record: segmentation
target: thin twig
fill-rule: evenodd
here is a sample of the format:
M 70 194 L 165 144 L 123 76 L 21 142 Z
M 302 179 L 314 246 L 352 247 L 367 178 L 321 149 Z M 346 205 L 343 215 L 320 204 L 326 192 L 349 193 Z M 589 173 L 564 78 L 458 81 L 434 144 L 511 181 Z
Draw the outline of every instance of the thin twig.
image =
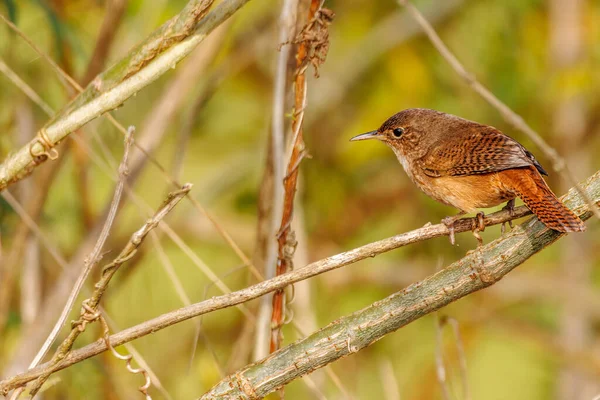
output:
M 272 238 L 277 232 L 277 222 L 280 221 L 283 208 L 284 190 L 282 183 L 284 179 L 284 155 L 285 131 L 285 110 L 288 78 L 289 60 L 291 52 L 291 46 L 281 46 L 278 56 L 273 98 L 272 133 L 271 138 L 274 187 L 272 201 Z M 299 0 L 287 0 L 283 2 L 280 20 L 279 44 L 291 41 L 295 35 L 296 19 Z M 267 271 L 266 276 L 270 278 L 275 275 L 275 262 L 277 255 L 276 247 L 273 248 L 271 261 L 267 256 Z M 274 245 L 275 241 L 270 241 Z
M 157 226 L 162 220 L 179 202 L 191 189 L 192 184 L 186 184 L 178 191 L 170 193 L 167 198 L 152 217 L 137 231 L 131 237 L 131 238 L 119 255 L 113 261 L 103 268 L 100 280 L 96 284 L 92 296 L 83 302 L 80 318 L 72 323 L 72 329 L 68 336 L 59 347 L 48 364 L 55 366 L 60 364 L 70 352 L 75 341 L 81 333 L 85 331 L 87 324 L 101 318 L 101 313 L 97 310 L 102 297 L 106 290 L 111 279 L 121 265 L 133 257 L 149 232 Z M 31 389 L 31 394 L 35 395 L 52 372 L 44 374 L 39 377 Z M 127 175 L 123 173 L 123 178 Z
M 449 267 L 403 291 L 402 295 L 394 295 L 388 301 L 394 301 L 403 296 L 412 306 L 407 305 L 402 315 L 407 323 L 450 302 L 489 285 L 504 275 L 538 251 L 560 238 L 563 234 L 549 230 L 534 217 L 504 236 L 474 252 Z M 428 225 L 422 228 L 363 246 L 310 264 L 304 267 L 241 290 L 178 309 L 112 335 L 110 341 L 114 347 L 197 316 L 246 302 L 294 283 L 406 245 L 450 234 L 444 224 Z M 44 364 L 26 372 L 0 381 L 0 395 L 37 378 L 52 366 Z M 64 368 L 105 351 L 107 346 L 101 341 L 96 342 L 70 353 L 56 369 Z M 512 216 L 506 209 L 486 216 L 483 221 L 487 227 L 532 214 L 526 207 L 517 207 Z M 590 215 L 588 207 L 572 188 L 562 200 L 583 219 L 588 219 Z M 582 184 L 594 199 L 600 203 L 600 170 Z M 464 218 L 456 222 L 456 233 L 471 231 L 472 218 Z M 444 294 L 431 298 L 423 292 L 437 291 L 444 287 Z M 267 359 L 265 365 L 278 358 L 283 350 Z M 378 302 L 376 308 L 370 308 L 368 312 L 382 309 L 384 302 Z M 293 366 L 287 371 L 307 373 L 306 369 L 296 370 Z M 480 263 L 482 256 L 490 257 L 488 264 Z M 343 341 L 345 349 L 349 348 L 347 334 Z M 345 350 L 338 347 L 338 356 L 346 355 Z M 358 318 L 364 315 L 359 313 L 347 318 Z M 391 330 L 398 329 L 399 325 L 387 326 Z M 333 326 L 344 327 L 343 323 L 339 321 Z M 315 349 L 322 344 L 309 344 Z M 277 385 L 278 380 L 267 383 Z M 304 341 L 314 340 L 313 336 Z M 309 367 L 319 367 L 316 363 Z
M 467 366 L 467 359 L 462 338 L 460 332 L 459 324 L 457 320 L 451 317 L 445 316 L 442 321 L 446 325 L 450 325 L 452 329 L 457 350 L 458 353 L 461 381 L 463 388 L 463 400 L 471 400 L 471 398 L 468 381 Z
M 9 191 L 5 189 L 5 191 L 0 192 L 0 196 L 4 199 L 19 216 L 28 227 L 42 242 L 54 260 L 63 268 L 68 264 L 60 253 L 57 247 L 51 243 L 47 236 L 44 234 L 38 225 L 33 219 L 24 209 Z
M 213 283 L 224 293 L 232 293 L 228 286 L 219 279 L 219 278 L 208 266 L 185 242 L 166 222 L 163 222 L 159 228 L 168 235 L 173 241 L 207 277 Z M 152 211 L 149 205 L 136 195 L 133 192 L 126 184 L 125 188 L 126 192 L 130 197 L 133 202 L 141 208 L 146 208 L 150 212 Z M 239 308 L 246 317 L 252 320 L 255 318 L 244 305 L 240 305 Z M 201 207 L 199 203 L 196 204 Z
M 173 266 L 160 241 L 159 235 L 155 232 L 152 232 L 151 236 L 154 244 L 154 247 L 158 254 L 160 262 L 172 283 L 177 294 L 183 305 L 188 306 L 192 304 L 191 300 L 187 294 L 180 279 L 177 275 Z M 195 356 L 198 338 L 202 333 L 201 321 L 195 321 L 194 325 L 195 329 L 193 345 L 190 356 L 190 366 Z M 214 356 L 214 352 L 210 351 L 218 371 L 222 371 L 222 367 Z
M 42 346 L 30 364 L 29 369 L 37 366 L 46 354 L 56 339 L 70 312 L 89 274 L 94 267 L 101 259 L 101 252 L 108 237 L 119 207 L 125 182 L 128 174 L 128 165 L 129 155 L 133 139 L 134 127 L 130 127 L 124 142 L 124 152 L 122 160 L 118 170 L 118 180 L 108 214 L 100 234 L 92 251 L 84 261 L 84 266 L 73 287 L 59 318 Z M 45 380 L 40 381 L 36 391 L 41 387 Z
M 36 104 L 49 116 L 53 116 L 54 112 L 52 108 L 26 83 L 0 58 L 0 71 L 16 86 L 24 93 Z
M 259 217 L 271 219 L 266 232 L 264 256 L 264 273 L 267 278 L 271 278 L 276 275 L 277 247 L 276 234 L 282 215 L 284 196 L 283 184 L 284 172 L 284 147 L 286 132 L 285 116 L 286 100 L 288 89 L 288 75 L 290 64 L 291 46 L 282 46 L 279 51 L 275 74 L 273 93 L 273 103 L 271 121 L 271 136 L 267 143 L 270 147 L 267 158 L 267 165 L 264 173 L 262 187 L 271 196 L 259 196 L 267 202 L 263 208 L 266 212 L 260 213 L 261 206 L 259 206 Z M 268 355 L 270 339 L 267 333 L 271 328 L 271 307 L 272 303 L 269 298 L 265 297 L 261 301 L 258 313 L 254 347 L 252 356 L 255 361 Z M 299 0 L 284 0 L 279 19 L 279 44 L 291 41 L 295 37 L 298 4 Z M 264 185 L 269 185 L 269 189 Z
M 327 398 L 324 394 L 320 389 L 319 387 L 309 375 L 303 377 L 303 381 L 312 393 L 312 397 L 310 398 L 322 400 L 327 400 Z
M 80 291 L 86 276 L 87 276 L 94 265 L 91 265 L 82 272 L 72 290 L 60 315 L 51 332 L 31 363 L 29 369 L 38 365 L 57 336 L 69 313 L 76 298 Z M 106 239 L 111 224 L 119 202 L 118 200 L 121 196 L 123 182 L 125 182 L 126 175 L 127 159 L 131 144 L 133 129 L 130 129 L 129 135 L 125 142 L 125 153 L 121 164 L 119 168 L 119 178 L 117 178 L 117 183 L 114 197 L 110 207 L 110 215 L 106 218 L 103 230 L 95 244 L 96 250 L 92 251 L 91 258 L 98 258 L 103 243 Z M 35 234 L 42 242 L 46 248 L 64 271 L 69 270 L 69 265 L 62 256 L 58 250 L 41 231 L 32 219 L 12 197 L 8 191 L 1 192 L 1 194 L 19 215 L 23 221 Z M 22 387 L 12 394 L 11 400 L 18 398 L 22 391 Z M 84 259 L 84 265 L 88 264 Z
M 278 252 L 276 270 L 276 277 L 293 269 L 293 255 L 297 244 L 294 233 L 291 229 L 295 196 L 299 171 L 298 167 L 305 155 L 305 147 L 302 127 L 307 96 L 305 71 L 309 61 L 310 50 L 308 38 L 299 43 L 296 58 L 296 66 L 297 70 L 294 83 L 294 114 L 292 122 L 292 129 L 293 135 L 291 152 L 285 176 L 283 180 L 284 190 L 284 197 L 280 228 L 277 234 Z M 274 293 L 272 303 L 270 349 L 271 353 L 280 348 L 283 337 L 281 329 L 286 318 L 285 313 L 285 291 L 283 287 Z M 322 0 L 311 0 L 308 15 L 308 26 L 319 13 L 322 5 Z M 280 184 L 276 180 L 275 185 Z
M 448 387 L 447 376 L 445 364 L 444 360 L 443 341 L 443 324 L 442 319 L 439 314 L 439 312 L 435 312 L 435 327 L 436 337 L 435 354 L 436 376 L 441 389 L 443 400 L 450 400 L 450 393 Z
M 443 42 L 435 30 L 415 6 L 409 0 L 398 0 L 398 3 L 406 8 L 420 25 L 432 44 L 456 72 L 460 76 L 468 83 L 470 87 L 499 112 L 508 123 L 528 136 L 552 163 L 553 170 L 562 175 L 565 180 L 577 190 L 582 197 L 588 204 L 591 210 L 597 218 L 600 218 L 600 209 L 580 186 L 564 160 L 555 149 L 550 146 L 540 135 L 527 124 L 522 117 L 517 114 L 477 80 L 473 74 L 469 72 Z
M 386 358 L 379 362 L 379 369 L 385 395 L 385 400 L 400 400 L 401 398 L 400 394 L 397 380 L 395 376 L 393 366 L 390 360 Z
M 61 78 L 74 88 L 79 88 L 81 91 L 81 86 L 70 76 L 50 57 L 45 53 L 31 40 L 18 27 L 0 13 L 0 19 L 14 32 L 19 36 L 39 55 L 47 62 L 49 63 L 53 70 L 55 70 Z
M 170 394 L 166 389 L 156 374 L 152 369 L 144 358 L 136 349 L 131 343 L 127 343 L 123 345 L 129 353 L 131 353 L 138 364 L 147 372 L 151 379 L 152 385 L 159 390 L 166 400 L 174 400 Z M 102 310 L 103 317 L 107 324 L 110 329 L 114 331 L 119 330 L 112 319 L 107 315 L 105 310 L 100 307 L 101 312 Z M 153 230 L 151 233 L 155 233 Z
M 96 315 L 92 314 L 92 317 L 99 320 L 102 326 L 103 335 L 103 339 L 106 345 L 114 356 L 115 357 L 126 362 L 126 369 L 133 374 L 143 374 L 145 381 L 144 385 L 141 386 L 137 389 L 144 395 L 146 400 L 152 400 L 151 396 L 147 393 L 152 384 L 152 382 L 149 372 L 138 362 L 141 366 L 138 368 L 134 368 L 131 362 L 134 357 L 132 354 L 128 354 L 122 355 L 113 347 L 110 341 L 110 329 L 105 319 L 99 311 Z

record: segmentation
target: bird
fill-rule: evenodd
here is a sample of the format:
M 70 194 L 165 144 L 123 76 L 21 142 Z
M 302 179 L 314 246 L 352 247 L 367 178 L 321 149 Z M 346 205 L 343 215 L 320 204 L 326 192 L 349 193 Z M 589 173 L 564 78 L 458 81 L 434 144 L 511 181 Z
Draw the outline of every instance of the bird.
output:
M 454 244 L 454 223 L 464 214 L 475 213 L 473 232 L 479 245 L 483 244 L 479 232 L 484 231 L 483 213 L 478 209 L 492 207 L 507 202 L 505 207 L 512 215 L 516 197 L 521 198 L 525 204 L 547 228 L 560 232 L 580 232 L 586 229 L 581 219 L 561 202 L 548 186 L 543 177 L 547 173 L 531 152 L 515 140 L 494 127 L 482 124 L 453 115 L 426 108 L 412 108 L 398 112 L 386 120 L 378 129 L 353 137 L 350 141 L 379 140 L 391 148 L 410 179 L 416 186 L 433 199 L 459 210 L 457 215 L 444 218 L 442 222 L 448 229 L 451 243 Z

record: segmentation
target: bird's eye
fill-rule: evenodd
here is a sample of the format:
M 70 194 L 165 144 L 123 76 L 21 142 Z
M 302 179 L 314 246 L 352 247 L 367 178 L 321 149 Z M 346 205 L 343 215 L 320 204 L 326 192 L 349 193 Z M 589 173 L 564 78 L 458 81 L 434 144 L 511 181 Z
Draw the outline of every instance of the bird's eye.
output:
M 392 132 L 393 136 L 397 138 L 401 137 L 404 132 L 404 129 L 402 128 L 394 128 Z

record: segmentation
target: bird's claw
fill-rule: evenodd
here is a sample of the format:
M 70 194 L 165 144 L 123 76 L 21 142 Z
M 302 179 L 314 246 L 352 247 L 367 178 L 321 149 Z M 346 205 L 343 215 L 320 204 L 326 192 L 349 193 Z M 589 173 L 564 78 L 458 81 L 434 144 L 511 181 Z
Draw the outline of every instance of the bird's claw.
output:
M 513 220 L 508 220 L 510 221 L 506 221 L 501 224 L 501 234 L 504 234 L 506 232 L 506 228 L 505 227 L 507 223 L 512 231 L 513 227 L 514 228 L 512 221 Z
M 482 246 L 483 244 L 483 240 L 479 232 L 483 232 L 485 229 L 484 218 L 484 214 L 483 212 L 479 212 L 473 220 L 472 227 L 472 232 L 478 242 L 478 247 Z
M 508 211 L 511 218 L 516 214 L 514 212 L 515 200 L 513 199 L 507 202 L 507 204 L 501 209 Z M 506 230 L 505 226 L 508 222 L 508 224 L 511 229 L 512 230 L 514 226 L 513 225 L 512 220 L 504 221 L 501 225 L 501 234 L 504 234 Z
M 451 244 L 455 246 L 455 231 L 454 224 L 456 221 L 456 217 L 444 217 L 441 222 L 446 226 L 449 232 L 449 239 Z

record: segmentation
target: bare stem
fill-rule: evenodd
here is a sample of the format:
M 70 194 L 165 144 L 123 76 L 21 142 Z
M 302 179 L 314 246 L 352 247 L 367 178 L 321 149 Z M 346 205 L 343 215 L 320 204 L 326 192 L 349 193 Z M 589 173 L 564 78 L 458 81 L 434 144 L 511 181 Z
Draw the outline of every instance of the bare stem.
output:
M 307 20 L 307 25 L 295 40 L 299 42 L 296 58 L 296 74 L 294 82 L 294 111 L 292 123 L 292 129 L 293 135 L 291 152 L 286 171 L 286 175 L 283 180 L 284 194 L 283 208 L 279 230 L 277 234 L 278 252 L 276 270 L 276 277 L 293 269 L 293 256 L 297 243 L 294 233 L 291 228 L 294 209 L 294 203 L 299 172 L 299 166 L 306 154 L 303 136 L 303 129 L 304 111 L 306 106 L 307 88 L 305 72 L 310 61 L 311 43 L 301 35 L 314 24 L 314 20 L 319 14 L 323 2 L 319 0 L 311 0 Z M 283 288 L 274 293 L 272 303 L 270 349 L 270 353 L 280 348 L 283 337 L 281 331 L 285 318 L 285 292 Z
M 259 205 L 259 216 L 268 220 L 264 230 L 259 231 L 258 243 L 265 243 L 263 262 L 264 274 L 268 279 L 276 275 L 276 269 L 278 250 L 278 244 L 275 239 L 282 216 L 284 196 L 283 182 L 285 165 L 284 156 L 284 147 L 286 135 L 286 99 L 289 93 L 288 78 L 291 74 L 290 67 L 291 46 L 280 44 L 291 42 L 295 36 L 297 17 L 298 0 L 284 0 L 279 19 L 279 35 L 278 39 L 280 47 L 276 66 L 274 82 L 271 126 L 271 136 L 267 143 L 270 147 L 266 159 L 267 164 L 265 169 L 261 188 L 264 192 L 261 196 L 261 205 Z M 265 296 L 261 301 L 258 314 L 253 353 L 253 360 L 261 359 L 269 353 L 271 325 L 272 300 Z
M 51 332 L 29 366 L 31 368 L 37 366 L 53 344 L 72 309 L 76 299 L 80 293 L 85 281 L 94 267 L 101 260 L 101 252 L 108 237 L 117 213 L 122 195 L 124 186 L 128 173 L 128 164 L 129 155 L 133 139 L 134 127 L 130 127 L 124 142 L 124 154 L 118 170 L 118 179 L 114 194 L 109 208 L 109 212 L 97 241 L 92 251 L 84 261 L 84 266 L 72 290 L 60 315 Z M 33 393 L 37 392 L 45 381 L 45 379 L 39 381 L 37 388 Z
M 152 217 L 137 231 L 132 235 L 129 241 L 117 257 L 113 261 L 103 268 L 100 280 L 96 284 L 92 296 L 83 302 L 80 318 L 72 323 L 72 329 L 68 336 L 59 347 L 50 361 L 44 365 L 50 366 L 46 371 L 38 377 L 31 390 L 31 394 L 34 396 L 53 371 L 53 368 L 60 364 L 68 355 L 75 341 L 81 333 L 85 331 L 87 324 L 99 319 L 101 315 L 98 309 L 101 299 L 106 290 L 111 279 L 123 263 L 129 260 L 137 253 L 138 249 L 146 237 L 160 222 L 179 202 L 191 189 L 192 184 L 186 184 L 180 190 L 170 193 L 167 198 Z M 107 330 L 107 326 L 103 324 L 104 329 Z

